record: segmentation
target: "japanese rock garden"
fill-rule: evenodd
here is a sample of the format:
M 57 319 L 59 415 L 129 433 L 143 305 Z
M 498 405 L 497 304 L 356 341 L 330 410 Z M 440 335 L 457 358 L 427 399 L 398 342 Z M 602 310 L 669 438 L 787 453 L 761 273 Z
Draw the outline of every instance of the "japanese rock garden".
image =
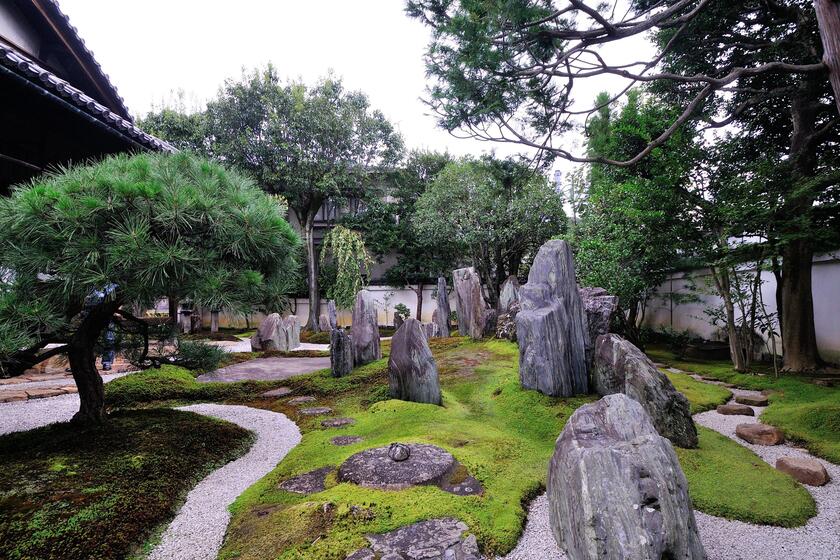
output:
M 190 0 L 169 5 L 12 0 L 0 5 L 0 424 L 0 560 L 839 560 L 840 545 L 840 20 L 837 2 L 665 0 L 658 2 L 404 0 L 400 2 L 247 3 L 232 10 Z M 125 33 L 126 23 L 166 39 L 139 44 Z

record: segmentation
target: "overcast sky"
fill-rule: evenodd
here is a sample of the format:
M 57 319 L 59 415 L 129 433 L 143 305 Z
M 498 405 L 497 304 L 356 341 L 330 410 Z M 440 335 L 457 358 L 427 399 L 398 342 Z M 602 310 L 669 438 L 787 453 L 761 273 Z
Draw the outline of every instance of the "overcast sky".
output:
M 400 130 L 408 147 L 446 150 L 455 154 L 478 154 L 494 148 L 500 156 L 525 150 L 521 147 L 455 138 L 436 126 L 435 120 L 421 100 L 427 86 L 423 58 L 430 34 L 427 27 L 403 14 L 403 0 L 224 0 L 59 0 L 61 7 L 111 79 L 135 117 L 168 100 L 180 89 L 185 93 L 188 105 L 201 104 L 214 95 L 225 79 L 239 77 L 243 67 L 251 68 L 273 63 L 283 77 L 300 78 L 310 84 L 331 70 L 344 79 L 345 86 L 367 92 L 374 107 L 380 109 Z M 601 88 L 615 89 L 621 85 L 603 82 L 587 84 L 575 96 L 580 99 L 592 99 Z M 576 143 L 574 135 L 567 142 Z M 645 48 L 640 40 L 636 47 Z

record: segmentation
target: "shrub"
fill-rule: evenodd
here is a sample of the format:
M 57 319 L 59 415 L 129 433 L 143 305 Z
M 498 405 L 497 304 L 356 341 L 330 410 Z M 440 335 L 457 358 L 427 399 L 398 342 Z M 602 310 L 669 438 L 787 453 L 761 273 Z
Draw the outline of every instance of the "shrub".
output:
M 398 316 L 403 320 L 407 319 L 410 315 L 410 309 L 404 304 L 400 303 L 395 306 L 394 314 L 396 318 Z
M 176 354 L 173 356 L 175 364 L 191 370 L 206 371 L 211 371 L 217 368 L 219 364 L 226 354 L 226 351 L 221 347 L 201 341 L 179 339 Z

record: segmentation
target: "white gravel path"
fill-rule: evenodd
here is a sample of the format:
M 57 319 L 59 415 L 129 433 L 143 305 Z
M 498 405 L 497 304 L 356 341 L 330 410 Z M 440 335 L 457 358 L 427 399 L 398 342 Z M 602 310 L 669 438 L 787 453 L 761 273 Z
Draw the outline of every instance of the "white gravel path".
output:
M 0 403 L 0 435 L 20 431 L 30 430 L 53 423 L 69 421 L 79 409 L 80 404 L 78 394 L 67 394 L 54 397 L 4 403 Z M 33 382 L 16 384 L 8 386 L 8 390 L 24 390 L 28 388 L 43 387 L 46 382 Z M 103 382 L 106 383 L 114 379 L 127 375 L 129 373 L 118 373 L 103 375 Z M 62 387 L 73 383 L 64 381 Z
M 695 511 L 699 532 L 709 560 L 840 560 L 840 466 L 821 460 L 832 480 L 823 487 L 803 486 L 815 497 L 818 513 L 803 526 L 791 529 L 758 525 L 724 519 Z M 503 560 L 543 560 L 547 559 L 566 560 L 566 555 L 557 546 L 549 528 L 548 498 L 543 493 L 529 505 L 527 524 L 515 549 L 505 556 Z M 760 446 L 747 443 L 735 435 L 735 427 L 741 423 L 756 422 L 764 408 L 755 406 L 756 416 L 723 416 L 713 410 L 693 416 L 696 423 L 719 432 L 751 450 L 773 467 L 778 457 L 786 456 L 814 458 L 806 451 L 786 444 L 775 446 Z M 730 388 L 735 395 L 756 395 L 761 393 Z
M 209 404 L 200 404 L 182 407 L 178 409 L 222 419 L 239 425 L 255 433 L 257 439 L 247 454 L 211 473 L 190 491 L 184 505 L 164 533 L 160 542 L 149 556 L 149 560 L 211 560 L 217 557 L 230 517 L 228 506 L 246 489 L 272 470 L 301 439 L 301 435 L 296 425 L 283 414 L 244 406 Z

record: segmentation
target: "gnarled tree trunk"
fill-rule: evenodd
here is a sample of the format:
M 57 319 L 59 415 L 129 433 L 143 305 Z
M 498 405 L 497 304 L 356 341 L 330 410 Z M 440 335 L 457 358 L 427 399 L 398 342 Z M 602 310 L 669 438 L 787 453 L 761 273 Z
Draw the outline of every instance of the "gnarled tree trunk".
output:
M 783 249 L 782 270 L 782 308 L 781 313 L 783 320 L 781 332 L 783 349 L 783 369 L 791 371 L 813 371 L 821 365 L 816 339 L 813 304 L 811 271 L 813 256 L 813 251 L 807 240 L 789 242 Z
M 414 290 L 417 298 L 416 315 L 416 319 L 422 322 L 423 294 L 423 289 L 424 285 L 422 282 L 418 282 Z

